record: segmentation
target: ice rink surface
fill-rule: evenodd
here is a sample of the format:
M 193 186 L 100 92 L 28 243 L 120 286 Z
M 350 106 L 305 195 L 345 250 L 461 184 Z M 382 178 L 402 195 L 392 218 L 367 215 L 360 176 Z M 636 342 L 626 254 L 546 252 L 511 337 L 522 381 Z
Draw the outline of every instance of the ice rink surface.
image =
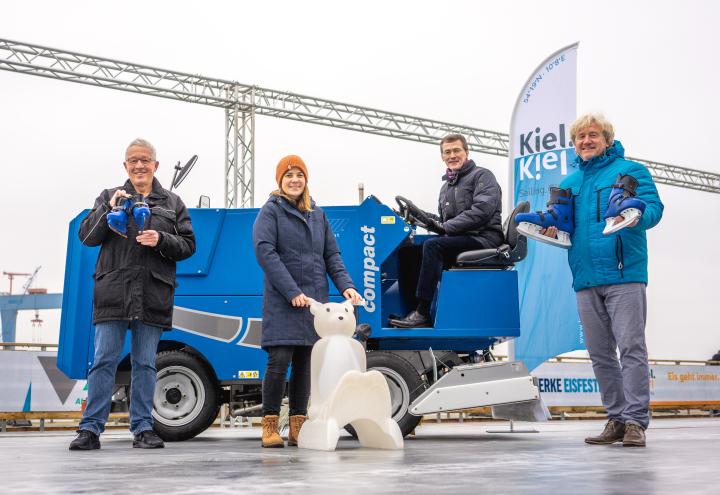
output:
M 191 441 L 168 444 L 161 450 L 132 449 L 132 437 L 127 431 L 113 430 L 101 436 L 102 450 L 86 452 L 68 451 L 68 445 L 74 435 L 70 432 L 0 433 L 0 494 L 28 493 L 151 493 L 184 494 L 204 493 L 317 494 L 397 494 L 562 493 L 592 494 L 717 493 L 720 476 L 720 419 L 655 419 L 650 425 L 647 448 L 624 448 L 620 445 L 594 446 L 584 444 L 584 437 L 601 432 L 604 421 L 558 421 L 537 425 L 515 425 L 519 427 L 535 426 L 540 433 L 490 433 L 486 430 L 508 429 L 505 423 L 423 423 L 400 451 L 363 450 L 352 438 L 342 438 L 335 453 L 293 449 L 263 449 L 259 447 L 260 428 L 211 429 Z

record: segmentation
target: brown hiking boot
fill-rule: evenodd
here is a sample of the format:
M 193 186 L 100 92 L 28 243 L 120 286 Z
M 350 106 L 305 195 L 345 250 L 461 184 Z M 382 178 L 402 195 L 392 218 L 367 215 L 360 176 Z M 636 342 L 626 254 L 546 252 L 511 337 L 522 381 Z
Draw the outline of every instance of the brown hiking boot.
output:
M 284 442 L 278 431 L 278 423 L 279 417 L 276 415 L 271 415 L 262 417 L 262 447 L 269 448 L 280 448 L 284 447 Z
M 636 424 L 631 423 L 626 425 L 625 433 L 623 439 L 623 447 L 646 447 L 646 437 L 643 428 Z
M 300 431 L 303 424 L 307 418 L 305 415 L 294 415 L 289 417 L 289 423 L 288 446 L 297 446 L 297 443 Z
M 585 442 L 589 444 L 597 444 L 601 445 L 608 444 L 612 444 L 616 442 L 623 441 L 626 429 L 625 424 L 616 420 L 609 420 L 605 427 L 604 431 L 598 436 L 585 438 Z

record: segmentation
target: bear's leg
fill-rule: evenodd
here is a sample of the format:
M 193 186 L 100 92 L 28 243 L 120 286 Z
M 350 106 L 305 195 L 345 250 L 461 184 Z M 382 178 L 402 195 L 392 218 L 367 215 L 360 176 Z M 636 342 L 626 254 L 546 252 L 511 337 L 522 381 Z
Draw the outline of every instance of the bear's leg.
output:
M 323 420 L 319 419 L 314 420 L 310 419 L 304 423 L 298 438 L 298 448 L 327 451 L 335 451 L 340 434 L 340 430 L 334 417 Z
M 358 440 L 363 447 L 386 449 L 402 449 L 404 445 L 402 434 L 396 422 L 390 418 L 365 418 L 354 421 L 351 423 L 358 435 Z

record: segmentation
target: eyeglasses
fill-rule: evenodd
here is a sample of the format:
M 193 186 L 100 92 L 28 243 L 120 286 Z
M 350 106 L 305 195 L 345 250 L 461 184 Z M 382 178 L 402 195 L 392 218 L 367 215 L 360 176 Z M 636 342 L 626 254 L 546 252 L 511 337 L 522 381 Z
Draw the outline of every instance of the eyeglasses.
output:
M 143 165 L 149 165 L 149 164 L 154 162 L 154 160 L 146 158 L 130 158 L 126 160 L 126 163 L 133 165 L 138 165 L 136 164 L 140 163 Z
M 442 155 L 445 156 L 450 156 L 453 154 L 459 155 L 461 153 L 465 151 L 463 148 L 454 148 L 452 149 L 447 149 L 443 150 Z

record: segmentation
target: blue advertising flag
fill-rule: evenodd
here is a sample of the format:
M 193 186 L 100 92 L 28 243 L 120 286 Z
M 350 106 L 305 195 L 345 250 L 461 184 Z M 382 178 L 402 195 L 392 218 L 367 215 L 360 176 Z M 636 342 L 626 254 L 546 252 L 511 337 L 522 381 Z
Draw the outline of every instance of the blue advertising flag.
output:
M 511 123 L 509 159 L 509 174 L 512 205 L 529 200 L 532 211 L 545 210 L 550 186 L 557 186 L 567 174 L 573 172 L 572 164 L 576 156 L 569 134 L 569 129 L 576 116 L 576 64 L 578 43 L 554 53 L 539 65 L 527 81 L 516 102 Z M 514 359 L 522 360 L 531 371 L 550 358 L 569 351 L 585 348 L 572 285 L 572 278 L 567 259 L 567 250 L 529 239 L 527 258 L 516 266 L 518 273 L 521 335 L 514 343 Z

